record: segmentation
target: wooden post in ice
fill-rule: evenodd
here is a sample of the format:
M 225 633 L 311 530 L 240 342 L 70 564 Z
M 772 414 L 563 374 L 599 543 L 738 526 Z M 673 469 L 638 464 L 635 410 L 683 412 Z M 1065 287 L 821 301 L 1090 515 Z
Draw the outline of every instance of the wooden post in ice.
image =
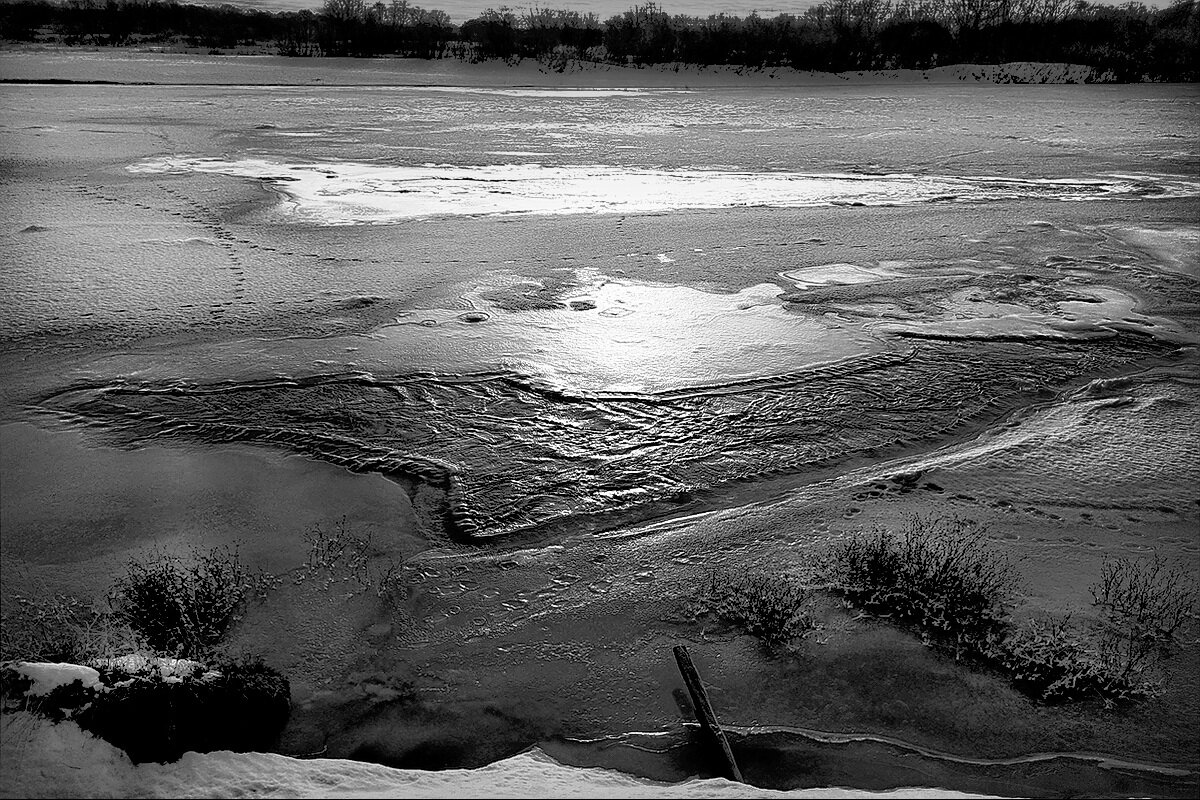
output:
M 712 736 L 722 753 L 732 779 L 738 782 L 745 782 L 734 758 L 726 737 L 720 727 L 699 675 L 685 646 L 679 645 L 674 647 L 674 654 L 680 670 L 691 696 L 697 720 L 705 731 Z

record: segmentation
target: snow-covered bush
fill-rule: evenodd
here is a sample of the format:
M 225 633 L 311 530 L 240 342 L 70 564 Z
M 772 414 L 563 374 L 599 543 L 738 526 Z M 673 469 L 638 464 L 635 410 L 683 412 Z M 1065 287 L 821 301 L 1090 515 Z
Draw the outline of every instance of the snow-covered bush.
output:
M 0 686 L 5 710 L 25 710 L 56 721 L 71 719 L 81 727 L 125 751 L 134 763 L 175 761 L 186 751 L 205 752 L 217 750 L 252 751 L 271 750 L 290 715 L 290 686 L 286 677 L 257 659 L 219 662 L 210 668 L 198 662 L 180 659 L 130 657 L 97 661 L 88 665 L 8 662 L 0 666 Z
M 1196 591 L 1183 567 L 1171 567 L 1157 554 L 1149 559 L 1105 558 L 1099 581 L 1091 587 L 1093 603 L 1101 618 L 1089 625 L 1076 624 L 1069 617 L 1061 618 L 1032 619 L 1006 637 L 997 649 L 996 660 L 1010 673 L 1016 686 L 1042 702 L 1055 703 L 1096 698 L 1107 704 L 1152 696 L 1160 691 L 1158 679 L 1162 663 L 1175 647 L 1178 630 L 1194 615 Z

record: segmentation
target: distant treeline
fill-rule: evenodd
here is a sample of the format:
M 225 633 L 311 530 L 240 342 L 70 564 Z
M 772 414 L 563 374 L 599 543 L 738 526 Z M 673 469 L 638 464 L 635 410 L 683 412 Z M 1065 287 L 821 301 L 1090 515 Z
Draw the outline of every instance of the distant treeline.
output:
M 1119 80 L 1196 80 L 1200 73 L 1200 11 L 1195 0 L 1179 0 L 1163 10 L 1133 2 L 1117 7 L 1076 0 L 825 0 L 802 14 L 758 17 L 672 15 L 650 2 L 605 20 L 573 11 L 538 9 L 517 13 L 503 6 L 456 26 L 443 11 L 423 9 L 404 0 L 368 4 L 363 0 L 327 0 L 319 11 L 270 12 L 236 7 L 191 5 L 165 0 L 20 0 L 0 4 L 0 38 L 10 40 L 55 40 L 70 44 L 124 45 L 137 43 L 174 42 L 220 50 L 266 44 L 286 56 L 399 56 L 472 60 L 533 58 L 562 68 L 573 59 L 636 64 L 684 63 L 831 71 L 902 68 L 925 69 L 953 63 L 1001 63 L 1009 61 L 1069 62 L 1088 65 Z

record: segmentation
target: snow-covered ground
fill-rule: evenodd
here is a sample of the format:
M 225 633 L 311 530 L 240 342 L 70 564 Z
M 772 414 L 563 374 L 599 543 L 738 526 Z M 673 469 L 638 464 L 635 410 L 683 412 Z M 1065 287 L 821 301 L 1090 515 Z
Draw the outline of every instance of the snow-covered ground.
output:
M 420 771 L 338 759 L 299 759 L 269 753 L 188 753 L 175 764 L 132 764 L 122 751 L 87 733 L 70 721 L 56 725 L 25 712 L 13 712 L 0 719 L 0 797 L 183 797 L 408 798 L 463 797 L 521 798 L 556 797 L 616 798 L 621 797 L 662 798 L 708 797 L 715 798 L 975 798 L 987 796 L 927 788 L 905 788 L 884 792 L 829 788 L 775 791 L 719 779 L 694 779 L 672 784 L 651 781 L 610 770 L 566 766 L 536 748 L 475 770 Z
M 720 779 L 694 779 L 672 784 L 651 781 L 611 770 L 565 766 L 536 748 L 480 768 L 433 771 L 401 769 L 342 759 L 299 759 L 271 753 L 190 752 L 177 762 L 133 764 L 123 751 L 81 729 L 70 719 L 57 724 L 24 710 L 0 715 L 0 797 L 354 797 L 358 798 L 441 797 L 753 797 L 892 798 L 923 797 L 972 798 L 985 796 L 925 788 L 905 788 L 881 793 L 837 788 L 776 791 Z M 14 662 L 4 666 L 32 683 L 24 695 L 32 703 L 57 687 L 79 682 L 86 687 L 102 687 L 97 670 L 76 664 Z M 190 670 L 198 664 L 180 659 L 148 659 L 130 656 L 106 662 L 130 669 L 171 673 Z

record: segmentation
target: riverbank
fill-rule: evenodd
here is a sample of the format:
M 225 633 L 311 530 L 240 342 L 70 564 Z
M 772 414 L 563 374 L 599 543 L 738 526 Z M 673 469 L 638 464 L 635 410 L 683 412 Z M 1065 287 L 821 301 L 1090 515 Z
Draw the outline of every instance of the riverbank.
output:
M 636 66 L 577 61 L 550 65 L 533 60 L 470 63 L 451 59 L 430 60 L 399 58 L 292 58 L 270 55 L 215 55 L 197 52 L 171 52 L 150 48 L 97 48 L 6 44 L 0 55 L 0 80 L 7 82 L 35 82 L 201 85 L 425 86 L 581 88 L 676 88 L 835 87 L 843 85 L 902 84 L 1075 84 L 1112 82 L 1112 76 L 1084 65 L 1017 62 L 996 65 L 958 64 L 927 70 L 880 70 L 837 73 L 802 71 L 784 67 L 706 66 L 676 63 Z

